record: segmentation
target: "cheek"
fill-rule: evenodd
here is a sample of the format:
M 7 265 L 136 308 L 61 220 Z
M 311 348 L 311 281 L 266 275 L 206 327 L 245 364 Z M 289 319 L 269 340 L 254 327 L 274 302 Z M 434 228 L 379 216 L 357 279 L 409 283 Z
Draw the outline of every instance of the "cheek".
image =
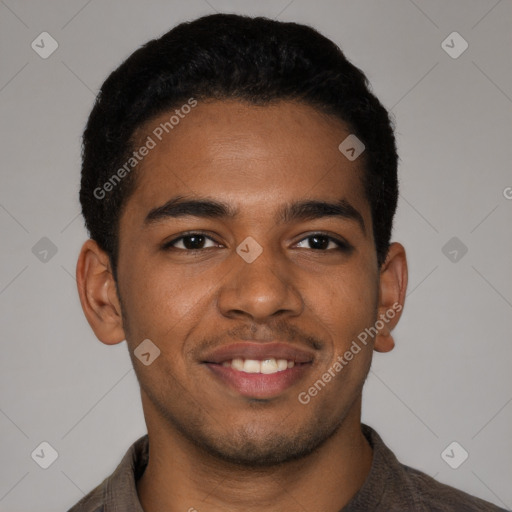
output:
M 208 295 L 208 287 L 200 279 L 184 278 L 182 272 L 171 271 L 163 266 L 148 264 L 139 265 L 137 272 L 128 272 L 121 287 L 123 310 L 125 317 L 129 322 L 129 331 L 134 342 L 145 338 L 168 343 L 169 338 L 180 339 L 179 333 L 188 331 L 188 325 L 193 325 L 200 317 L 199 311 L 206 302 Z M 120 281 L 122 276 L 120 271 Z
M 343 313 L 351 313 L 356 317 L 360 315 L 369 312 L 373 314 L 378 302 L 378 282 L 375 273 L 369 272 L 368 268 L 360 268 L 356 265 L 348 267 L 340 268 L 337 272 L 330 275 L 328 281 L 329 291 L 328 296 L 330 296 L 333 304 L 335 302 L 341 309 Z
M 367 338 L 368 343 L 361 343 L 360 337 L 367 327 L 373 324 L 376 319 L 378 290 L 375 281 L 368 277 L 368 270 L 365 274 L 351 270 L 333 276 L 329 283 L 328 293 L 322 293 L 322 298 L 316 301 L 318 314 L 323 324 L 329 327 L 328 337 L 331 343 L 325 358 L 319 366 L 313 381 L 328 379 L 326 386 L 329 390 L 323 399 L 332 404 L 333 410 L 337 411 L 358 392 L 369 370 L 373 353 L 371 340 Z
M 371 275 L 367 269 L 363 271 L 352 268 L 331 273 L 328 280 L 324 280 L 322 286 L 316 286 L 310 289 L 308 304 L 321 329 L 325 329 L 332 339 L 333 351 L 337 354 L 343 353 L 366 327 L 373 324 L 377 315 L 378 293 L 378 288 L 375 275 Z

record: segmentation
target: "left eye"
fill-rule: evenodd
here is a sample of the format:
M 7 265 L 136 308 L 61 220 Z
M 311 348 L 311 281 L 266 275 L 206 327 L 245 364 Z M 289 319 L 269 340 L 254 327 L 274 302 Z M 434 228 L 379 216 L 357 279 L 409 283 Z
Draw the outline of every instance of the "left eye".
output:
M 319 233 L 310 235 L 299 242 L 296 246 L 305 247 L 304 245 L 301 245 L 309 242 L 310 246 L 309 248 L 316 250 L 334 250 L 339 249 L 344 250 L 348 249 L 348 245 L 340 240 L 334 238 L 327 235 L 321 234 Z

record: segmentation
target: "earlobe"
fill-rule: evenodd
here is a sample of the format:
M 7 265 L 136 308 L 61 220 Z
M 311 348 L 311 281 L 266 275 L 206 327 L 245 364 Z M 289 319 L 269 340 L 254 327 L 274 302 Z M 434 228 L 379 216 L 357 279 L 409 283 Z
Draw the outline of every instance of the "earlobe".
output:
M 125 334 L 123 329 L 120 303 L 117 294 L 116 285 L 111 270 L 108 254 L 100 248 L 96 242 L 90 239 L 84 243 L 79 256 L 76 269 L 76 276 L 79 296 L 84 313 L 91 327 L 99 340 L 106 344 L 117 344 L 125 339 Z
M 404 247 L 398 243 L 391 243 L 386 260 L 381 267 L 380 276 L 379 300 L 377 326 L 378 330 L 374 345 L 374 350 L 378 352 L 387 352 L 393 349 L 395 344 L 391 331 L 397 324 L 400 318 L 404 306 L 408 277 L 407 261 Z

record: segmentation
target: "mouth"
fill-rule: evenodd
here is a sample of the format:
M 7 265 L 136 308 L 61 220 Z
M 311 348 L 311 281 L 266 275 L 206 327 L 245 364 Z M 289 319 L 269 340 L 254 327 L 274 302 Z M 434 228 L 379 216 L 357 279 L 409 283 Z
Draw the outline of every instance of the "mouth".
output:
M 222 362 L 222 366 L 246 373 L 252 374 L 256 373 L 263 374 L 272 374 L 292 368 L 295 366 L 295 360 L 279 359 L 272 357 L 264 360 L 236 358 L 228 361 Z
M 260 399 L 273 398 L 281 394 L 304 378 L 306 373 L 312 366 L 314 359 L 314 354 L 283 343 L 257 343 L 244 342 L 223 347 L 209 354 L 202 362 L 211 372 L 216 381 L 243 396 Z

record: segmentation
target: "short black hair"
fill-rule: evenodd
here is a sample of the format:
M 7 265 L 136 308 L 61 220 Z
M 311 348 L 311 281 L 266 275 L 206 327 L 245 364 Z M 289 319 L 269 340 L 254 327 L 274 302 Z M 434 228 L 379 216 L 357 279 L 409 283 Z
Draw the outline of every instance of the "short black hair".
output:
M 114 183 L 111 178 L 126 162 L 136 148 L 134 135 L 137 129 L 153 118 L 190 100 L 234 99 L 262 106 L 281 100 L 295 100 L 314 107 L 343 121 L 365 146 L 363 184 L 371 209 L 377 261 L 381 267 L 388 252 L 398 195 L 397 165 L 398 161 L 393 126 L 387 111 L 371 91 L 368 80 L 361 70 L 348 61 L 338 46 L 311 27 L 301 24 L 230 14 L 213 14 L 180 24 L 159 38 L 150 41 L 137 50 L 112 72 L 102 86 L 88 120 L 83 136 L 80 200 L 85 223 L 90 235 L 109 256 L 115 279 L 118 254 L 119 221 L 126 201 L 135 188 L 135 170 Z M 103 187 L 110 180 L 111 186 Z

